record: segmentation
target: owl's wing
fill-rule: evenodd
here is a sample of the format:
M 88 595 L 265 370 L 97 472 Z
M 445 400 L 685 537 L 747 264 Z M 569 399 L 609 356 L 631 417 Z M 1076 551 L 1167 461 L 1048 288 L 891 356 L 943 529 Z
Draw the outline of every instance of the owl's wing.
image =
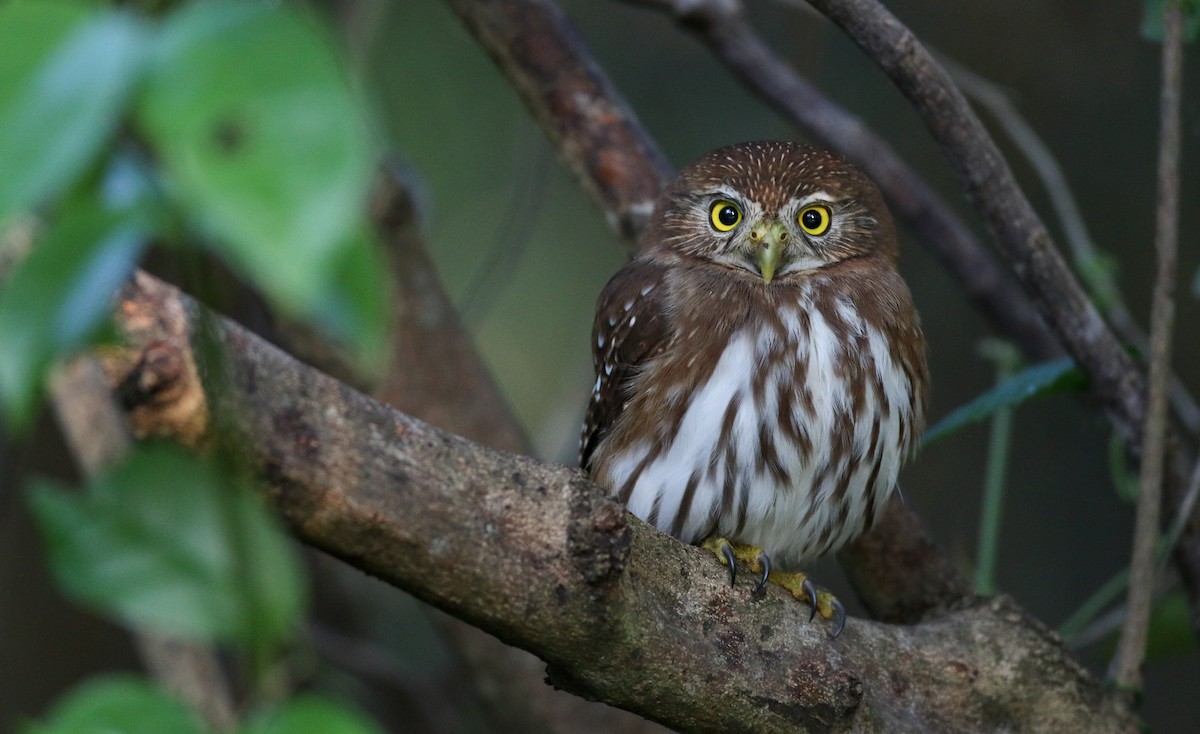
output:
M 654 261 L 638 258 L 630 262 L 617 272 L 604 288 L 598 301 L 593 331 L 593 364 L 597 376 L 588 408 L 580 444 L 580 466 L 587 468 L 592 454 L 611 428 L 626 405 L 630 383 L 640 365 L 660 352 L 667 343 L 667 321 L 665 311 L 665 267 Z

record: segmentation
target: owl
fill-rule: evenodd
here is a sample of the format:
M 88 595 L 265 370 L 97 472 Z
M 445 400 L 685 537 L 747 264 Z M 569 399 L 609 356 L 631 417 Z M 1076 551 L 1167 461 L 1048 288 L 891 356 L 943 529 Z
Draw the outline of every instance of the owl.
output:
M 636 516 L 685 542 L 705 544 L 728 564 L 733 582 L 737 558 L 762 573 L 758 584 L 775 580 L 842 628 L 843 606 L 798 571 L 811 560 L 839 549 L 866 529 L 881 512 L 922 429 L 929 382 L 925 341 L 909 290 L 895 267 L 898 249 L 894 226 L 877 187 L 850 163 L 828 152 L 791 142 L 750 142 L 717 149 L 684 168 L 657 204 L 636 257 L 617 272 L 599 296 L 592 341 L 596 378 L 581 440 L 580 464 Z

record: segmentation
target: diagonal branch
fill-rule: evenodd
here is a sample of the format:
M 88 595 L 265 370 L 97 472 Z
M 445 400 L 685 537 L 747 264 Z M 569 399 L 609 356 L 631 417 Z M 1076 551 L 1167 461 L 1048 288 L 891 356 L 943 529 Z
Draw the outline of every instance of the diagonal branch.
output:
M 405 179 L 390 165 L 377 178 L 371 201 L 371 218 L 384 243 L 397 298 L 390 310 L 396 317 L 388 376 L 378 395 L 385 402 L 421 420 L 497 449 L 530 454 L 531 450 L 524 433 L 466 331 L 427 254 Z M 492 730 L 539 731 L 548 734 L 616 731 L 651 734 L 662 730 L 656 725 L 613 708 L 573 697 L 544 685 L 544 665 L 536 658 L 452 617 L 438 614 L 432 619 L 466 663 L 480 693 L 487 701 Z
M 555 685 L 641 714 L 684 732 L 761 731 L 977 730 L 1000 717 L 1022 731 L 1134 731 L 1134 723 L 1047 631 L 1003 597 L 914 626 L 892 626 L 854 619 L 836 642 L 823 625 L 807 623 L 807 609 L 776 588 L 756 597 L 749 585 L 732 588 L 712 556 L 661 534 L 627 514 L 577 471 L 482 447 L 409 418 L 292 359 L 231 322 L 211 317 L 225 381 L 206 397 L 218 421 L 201 419 L 206 401 L 160 402 L 153 417 L 143 405 L 135 426 L 212 423 L 232 431 L 293 530 L 305 541 L 545 659 Z M 144 347 L 179 350 L 187 361 L 198 306 L 174 289 L 140 272 L 121 293 L 116 314 L 129 346 L 106 356 L 110 385 L 127 383 L 152 363 L 141 358 Z M 176 371 L 174 377 L 187 382 L 161 394 L 190 395 L 202 389 L 189 371 Z
M 1140 449 L 1146 413 L 1146 378 L 1109 328 L 1065 264 L 1044 225 L 1024 195 L 995 144 L 952 81 L 909 29 L 876 0 L 810 0 L 810 4 L 843 29 L 888 76 L 912 103 L 943 150 L 957 178 L 1012 267 L 1019 281 L 1074 359 L 1090 376 L 1092 387 L 1126 446 L 1135 453 Z M 1178 547 L 1175 556 L 1190 598 L 1195 626 L 1200 631 L 1200 521 L 1192 521 Z M 1182 501 L 1190 461 L 1177 437 L 1168 437 L 1166 498 L 1173 509 Z
M 631 244 L 647 221 L 661 190 L 672 174 L 670 164 L 591 56 L 580 36 L 557 5 L 549 0 L 448 0 L 449 4 L 503 72 L 581 185 L 599 204 L 613 227 Z
M 669 13 L 708 45 L 733 74 L 788 119 L 824 145 L 853 161 L 881 188 L 893 213 L 952 275 L 974 305 L 997 329 L 1019 342 L 1027 353 L 1039 358 L 1061 355 L 1061 346 L 1023 294 L 951 207 L 910 168 L 887 142 L 870 130 L 861 119 L 835 103 L 771 50 L 747 22 L 741 0 L 625 0 Z

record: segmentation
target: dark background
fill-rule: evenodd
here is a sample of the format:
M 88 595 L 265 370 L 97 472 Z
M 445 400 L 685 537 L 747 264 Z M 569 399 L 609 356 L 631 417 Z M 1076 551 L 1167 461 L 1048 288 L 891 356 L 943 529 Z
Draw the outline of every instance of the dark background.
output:
M 350 54 L 375 105 L 382 134 L 410 163 L 419 189 L 430 249 L 480 346 L 543 457 L 570 462 L 591 381 L 589 335 L 595 295 L 624 258 L 615 236 L 554 155 L 510 88 L 442 2 L 406 0 L 395 3 L 366 3 L 350 34 Z M 1062 165 L 1095 244 L 1115 259 L 1119 283 L 1137 319 L 1146 324 L 1154 269 L 1153 247 L 1159 48 L 1139 37 L 1140 5 L 1083 2 L 936 3 L 896 0 L 888 6 L 933 49 L 1004 88 Z M 1025 404 L 1015 414 L 997 583 L 1051 628 L 1058 625 L 1128 560 L 1133 512 L 1115 492 L 1108 460 L 1109 427 L 1103 415 L 1084 398 L 1056 396 Z M 68 475 L 67 461 L 47 413 L 33 436 L 0 451 L 0 728 L 41 711 L 57 696 L 92 670 L 137 667 L 125 634 L 61 600 L 52 588 L 18 486 L 29 472 Z M 676 166 L 722 144 L 761 138 L 804 138 L 737 83 L 703 47 L 664 16 L 622 3 L 572 0 L 563 4 L 605 69 Z M 986 238 L 920 120 L 890 83 L 837 29 L 791 0 L 751 3 L 751 18 L 780 54 L 893 145 Z M 931 419 L 935 421 L 993 384 L 995 368 L 976 349 L 989 330 L 946 273 L 902 230 L 902 270 L 914 293 L 928 338 L 934 385 Z M 969 572 L 974 557 L 987 434 L 980 423 L 920 454 L 902 477 L 907 497 L 931 525 L 940 544 Z M 1182 211 L 1174 366 L 1187 384 L 1200 391 L 1200 303 L 1191 288 L 1200 262 L 1200 209 L 1194 204 L 1200 187 L 1200 65 L 1191 47 L 1185 71 Z M 1147 665 L 1146 717 L 1157 731 L 1187 731 L 1200 716 L 1200 658 L 1194 645 L 1152 658 Z M 380 626 L 387 628 L 403 665 L 434 670 L 446 660 L 401 592 L 378 589 Z M 1032 169 L 984 113 L 1026 192 L 1061 243 L 1061 228 Z M 1098 644 L 1082 656 L 1102 674 L 1111 645 Z M 828 563 L 820 572 L 838 589 L 837 570 Z

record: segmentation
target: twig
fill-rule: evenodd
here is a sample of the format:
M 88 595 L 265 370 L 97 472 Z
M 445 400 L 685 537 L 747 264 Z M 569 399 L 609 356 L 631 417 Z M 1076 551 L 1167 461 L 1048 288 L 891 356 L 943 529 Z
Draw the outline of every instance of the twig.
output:
M 1124 340 L 1144 353 L 1149 353 L 1148 338 L 1131 313 L 1116 282 L 1092 240 L 1065 175 L 1053 154 L 1000 87 L 942 55 L 941 60 L 966 94 L 990 112 L 1029 162 L 1049 196 L 1058 217 L 1077 272 L 1117 334 Z M 1200 407 L 1180 379 L 1172 373 L 1169 382 L 1169 398 L 1176 416 L 1184 427 L 1194 436 L 1200 437 Z
M 845 31 L 890 78 L 915 106 L 944 152 L 962 186 L 993 235 L 1019 281 L 1077 363 L 1089 374 L 1092 388 L 1126 446 L 1135 451 L 1141 447 L 1146 411 L 1146 383 L 1142 373 L 1105 323 L 1056 250 L 1048 232 L 1019 187 L 997 147 L 952 81 L 913 34 L 876 0 L 811 0 L 811 4 Z M 1175 554 L 1193 611 L 1193 625 L 1200 631 L 1200 527 L 1192 523 L 1186 531 Z M 1189 463 L 1182 450 L 1168 450 L 1168 498 L 1178 507 Z
M 1179 158 L 1181 145 L 1180 100 L 1182 93 L 1182 34 L 1183 12 L 1179 2 L 1169 2 L 1165 11 L 1163 40 L 1158 171 L 1158 200 L 1155 237 L 1158 265 L 1152 304 L 1149 364 L 1150 368 L 1148 405 L 1143 444 L 1139 494 L 1133 544 L 1128 610 L 1114 664 L 1116 685 L 1134 692 L 1142 687 L 1141 666 L 1144 658 L 1156 573 L 1155 551 L 1159 534 L 1167 416 L 1166 396 L 1170 365 L 1178 239 Z
M 1188 524 L 1193 518 L 1200 495 L 1200 460 L 1197 460 L 1191 475 L 1187 490 L 1170 525 L 1163 538 L 1163 545 L 1158 562 L 1158 571 L 1162 572 L 1184 531 Z
M 1127 566 L 1112 577 L 1093 593 L 1059 628 L 1058 633 L 1074 647 L 1081 647 L 1120 626 L 1125 619 L 1126 609 L 1125 604 L 1098 617 L 1100 611 L 1114 601 L 1128 588 L 1130 575 Z M 1156 575 L 1162 575 L 1183 532 L 1192 517 L 1200 496 L 1200 459 L 1192 470 L 1187 490 L 1176 514 L 1156 550 Z
M 1072 355 L 1088 373 L 1094 387 L 1127 443 L 1139 444 L 1145 411 L 1144 379 L 1060 257 L 1044 225 L 1024 195 L 997 147 L 952 81 L 914 34 L 876 0 L 812 0 L 811 4 L 845 31 L 891 79 L 912 103 L 943 150 L 964 189 L 1010 262 L 1019 281 Z
M 1001 332 L 1020 343 L 1028 354 L 1038 359 L 1062 355 L 1061 346 L 1025 297 L 953 209 L 912 170 L 888 143 L 871 131 L 861 119 L 835 103 L 772 51 L 746 20 L 741 0 L 625 0 L 630 3 L 668 12 L 709 46 L 715 55 L 746 85 L 792 122 L 817 140 L 861 167 L 878 184 L 894 214 L 951 274 L 973 304 Z
M 995 593 L 995 574 L 1000 534 L 1005 478 L 1008 463 L 1013 407 L 1005 406 L 994 412 L 991 422 L 976 560 L 975 587 L 976 594 L 990 595 Z M 1012 344 L 1001 340 L 990 339 L 983 342 L 980 347 L 980 352 L 995 363 L 997 384 L 1012 376 L 1020 363 L 1020 356 Z

